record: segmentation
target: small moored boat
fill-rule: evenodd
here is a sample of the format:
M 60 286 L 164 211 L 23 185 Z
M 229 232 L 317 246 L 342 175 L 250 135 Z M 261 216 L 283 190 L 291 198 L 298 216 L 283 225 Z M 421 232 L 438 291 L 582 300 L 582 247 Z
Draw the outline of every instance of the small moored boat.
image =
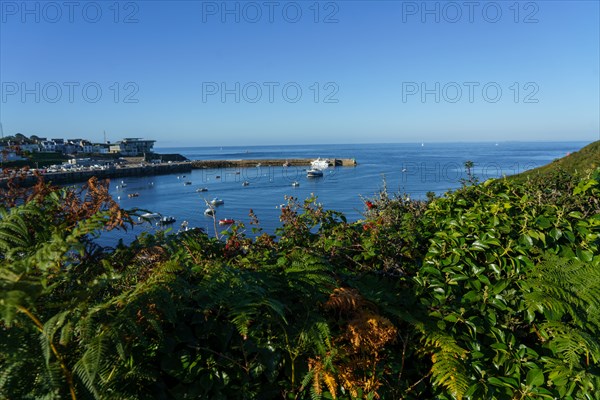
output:
M 138 217 L 138 221 L 142 222 L 143 221 L 150 221 L 158 219 L 162 218 L 160 217 L 162 216 L 158 213 L 144 213 Z
M 250 183 L 248 181 L 244 181 L 242 184 L 242 186 L 249 186 Z
M 207 208 L 206 210 L 205 208 L 204 215 L 213 217 L 215 213 L 214 209 L 210 208 Z
M 207 189 L 209 188 L 204 187 L 196 189 L 196 192 L 205 192 L 209 190 Z
M 184 185 L 190 185 L 193 183 L 191 181 L 188 181 L 184 182 Z
M 220 220 L 219 221 L 219 225 L 230 225 L 234 223 L 235 221 L 232 219 L 222 219 Z
M 319 169 L 312 168 L 307 171 L 307 177 L 311 178 L 318 177 L 323 177 L 323 171 Z
M 170 216 L 164 216 L 160 218 L 160 220 L 156 223 L 159 225 L 166 225 L 174 223 L 176 220 L 174 217 Z
M 214 206 L 221 205 L 225 204 L 223 200 L 216 197 L 210 201 L 210 204 Z
M 299 187 L 300 185 L 298 181 L 294 181 L 292 184 L 292 187 Z

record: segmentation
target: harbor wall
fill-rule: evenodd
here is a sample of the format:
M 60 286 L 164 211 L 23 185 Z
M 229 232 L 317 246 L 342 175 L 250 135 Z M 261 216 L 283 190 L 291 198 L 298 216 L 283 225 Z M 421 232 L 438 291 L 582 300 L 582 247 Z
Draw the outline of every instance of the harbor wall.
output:
M 127 177 L 134 177 L 147 176 L 185 172 L 190 172 L 192 167 L 190 162 L 183 162 L 179 163 L 163 164 L 137 166 L 129 166 L 113 167 L 102 170 L 93 170 L 73 171 L 45 173 L 43 175 L 45 181 L 55 184 L 63 184 L 84 182 L 94 176 L 100 179 L 105 179 Z M 20 180 L 20 185 L 25 186 L 29 186 L 34 185 L 37 181 L 36 176 L 27 176 Z M 7 180 L 5 177 L 0 180 L 0 187 L 5 187 Z
M 314 159 L 239 159 L 235 160 L 195 160 L 191 162 L 194 169 L 233 168 L 245 168 L 254 167 L 258 165 L 263 166 L 283 166 L 283 164 L 287 162 L 290 166 L 304 166 L 308 167 Z M 330 166 L 355 166 L 356 162 L 355 159 L 342 159 L 330 158 Z
M 176 173 L 185 172 L 189 172 L 193 169 L 245 168 L 260 166 L 281 166 L 285 163 L 291 166 L 303 166 L 308 167 L 314 159 L 240 159 L 238 160 L 197 160 L 189 162 L 178 162 L 157 164 L 137 165 L 131 165 L 112 167 L 102 170 L 95 169 L 93 170 L 89 169 L 77 171 L 70 171 L 46 173 L 43 174 L 45 181 L 55 184 L 64 184 L 84 182 L 94 176 L 100 179 L 147 176 Z M 355 159 L 342 159 L 330 158 L 330 166 L 353 166 L 357 165 Z M 33 176 L 30 175 L 20 179 L 20 185 L 25 186 L 30 186 L 35 184 L 38 180 Z M 6 187 L 7 178 L 0 178 L 0 187 Z

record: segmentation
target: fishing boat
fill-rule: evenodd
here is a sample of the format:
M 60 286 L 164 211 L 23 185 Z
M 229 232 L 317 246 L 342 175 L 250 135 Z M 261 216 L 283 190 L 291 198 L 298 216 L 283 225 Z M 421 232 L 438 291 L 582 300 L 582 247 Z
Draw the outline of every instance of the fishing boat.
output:
M 224 204 L 224 200 L 220 199 L 216 197 L 210 201 L 210 204 L 214 206 L 222 205 Z
M 235 221 L 232 219 L 222 219 L 220 220 L 219 221 L 219 225 L 230 225 L 234 223 Z
M 307 177 L 310 178 L 323 177 L 323 172 L 321 169 L 317 169 L 314 168 L 307 170 Z

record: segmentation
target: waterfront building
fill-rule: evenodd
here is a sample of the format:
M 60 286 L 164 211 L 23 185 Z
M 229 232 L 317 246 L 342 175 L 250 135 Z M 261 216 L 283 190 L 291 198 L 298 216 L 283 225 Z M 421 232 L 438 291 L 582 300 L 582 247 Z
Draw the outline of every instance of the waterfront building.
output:
M 67 142 L 69 146 L 65 152 L 67 154 L 82 153 L 86 153 L 88 154 L 93 152 L 93 148 L 92 143 L 87 140 L 83 139 L 72 139 Z
M 106 143 L 94 143 L 92 146 L 92 153 L 101 154 L 105 154 L 109 153 L 110 147 L 110 145 Z
M 142 156 L 148 153 L 152 153 L 155 140 L 146 140 L 139 138 L 124 138 L 123 140 L 110 145 L 110 153 L 119 153 L 123 156 L 135 157 L 136 156 Z

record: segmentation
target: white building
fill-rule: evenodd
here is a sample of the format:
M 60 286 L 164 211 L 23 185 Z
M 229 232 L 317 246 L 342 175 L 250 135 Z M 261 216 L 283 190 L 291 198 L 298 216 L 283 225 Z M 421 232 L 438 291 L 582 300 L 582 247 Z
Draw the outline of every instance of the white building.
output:
M 109 153 L 110 146 L 109 144 L 99 143 L 94 143 L 92 146 L 92 153 L 102 154 L 106 154 Z
M 41 142 L 40 145 L 42 149 L 41 151 L 48 152 L 53 152 L 57 151 L 56 148 L 56 143 L 52 140 L 45 140 Z
M 110 153 L 119 153 L 124 156 L 142 156 L 147 153 L 152 153 L 155 140 L 145 140 L 138 138 L 124 138 L 123 140 L 116 143 L 110 145 Z

